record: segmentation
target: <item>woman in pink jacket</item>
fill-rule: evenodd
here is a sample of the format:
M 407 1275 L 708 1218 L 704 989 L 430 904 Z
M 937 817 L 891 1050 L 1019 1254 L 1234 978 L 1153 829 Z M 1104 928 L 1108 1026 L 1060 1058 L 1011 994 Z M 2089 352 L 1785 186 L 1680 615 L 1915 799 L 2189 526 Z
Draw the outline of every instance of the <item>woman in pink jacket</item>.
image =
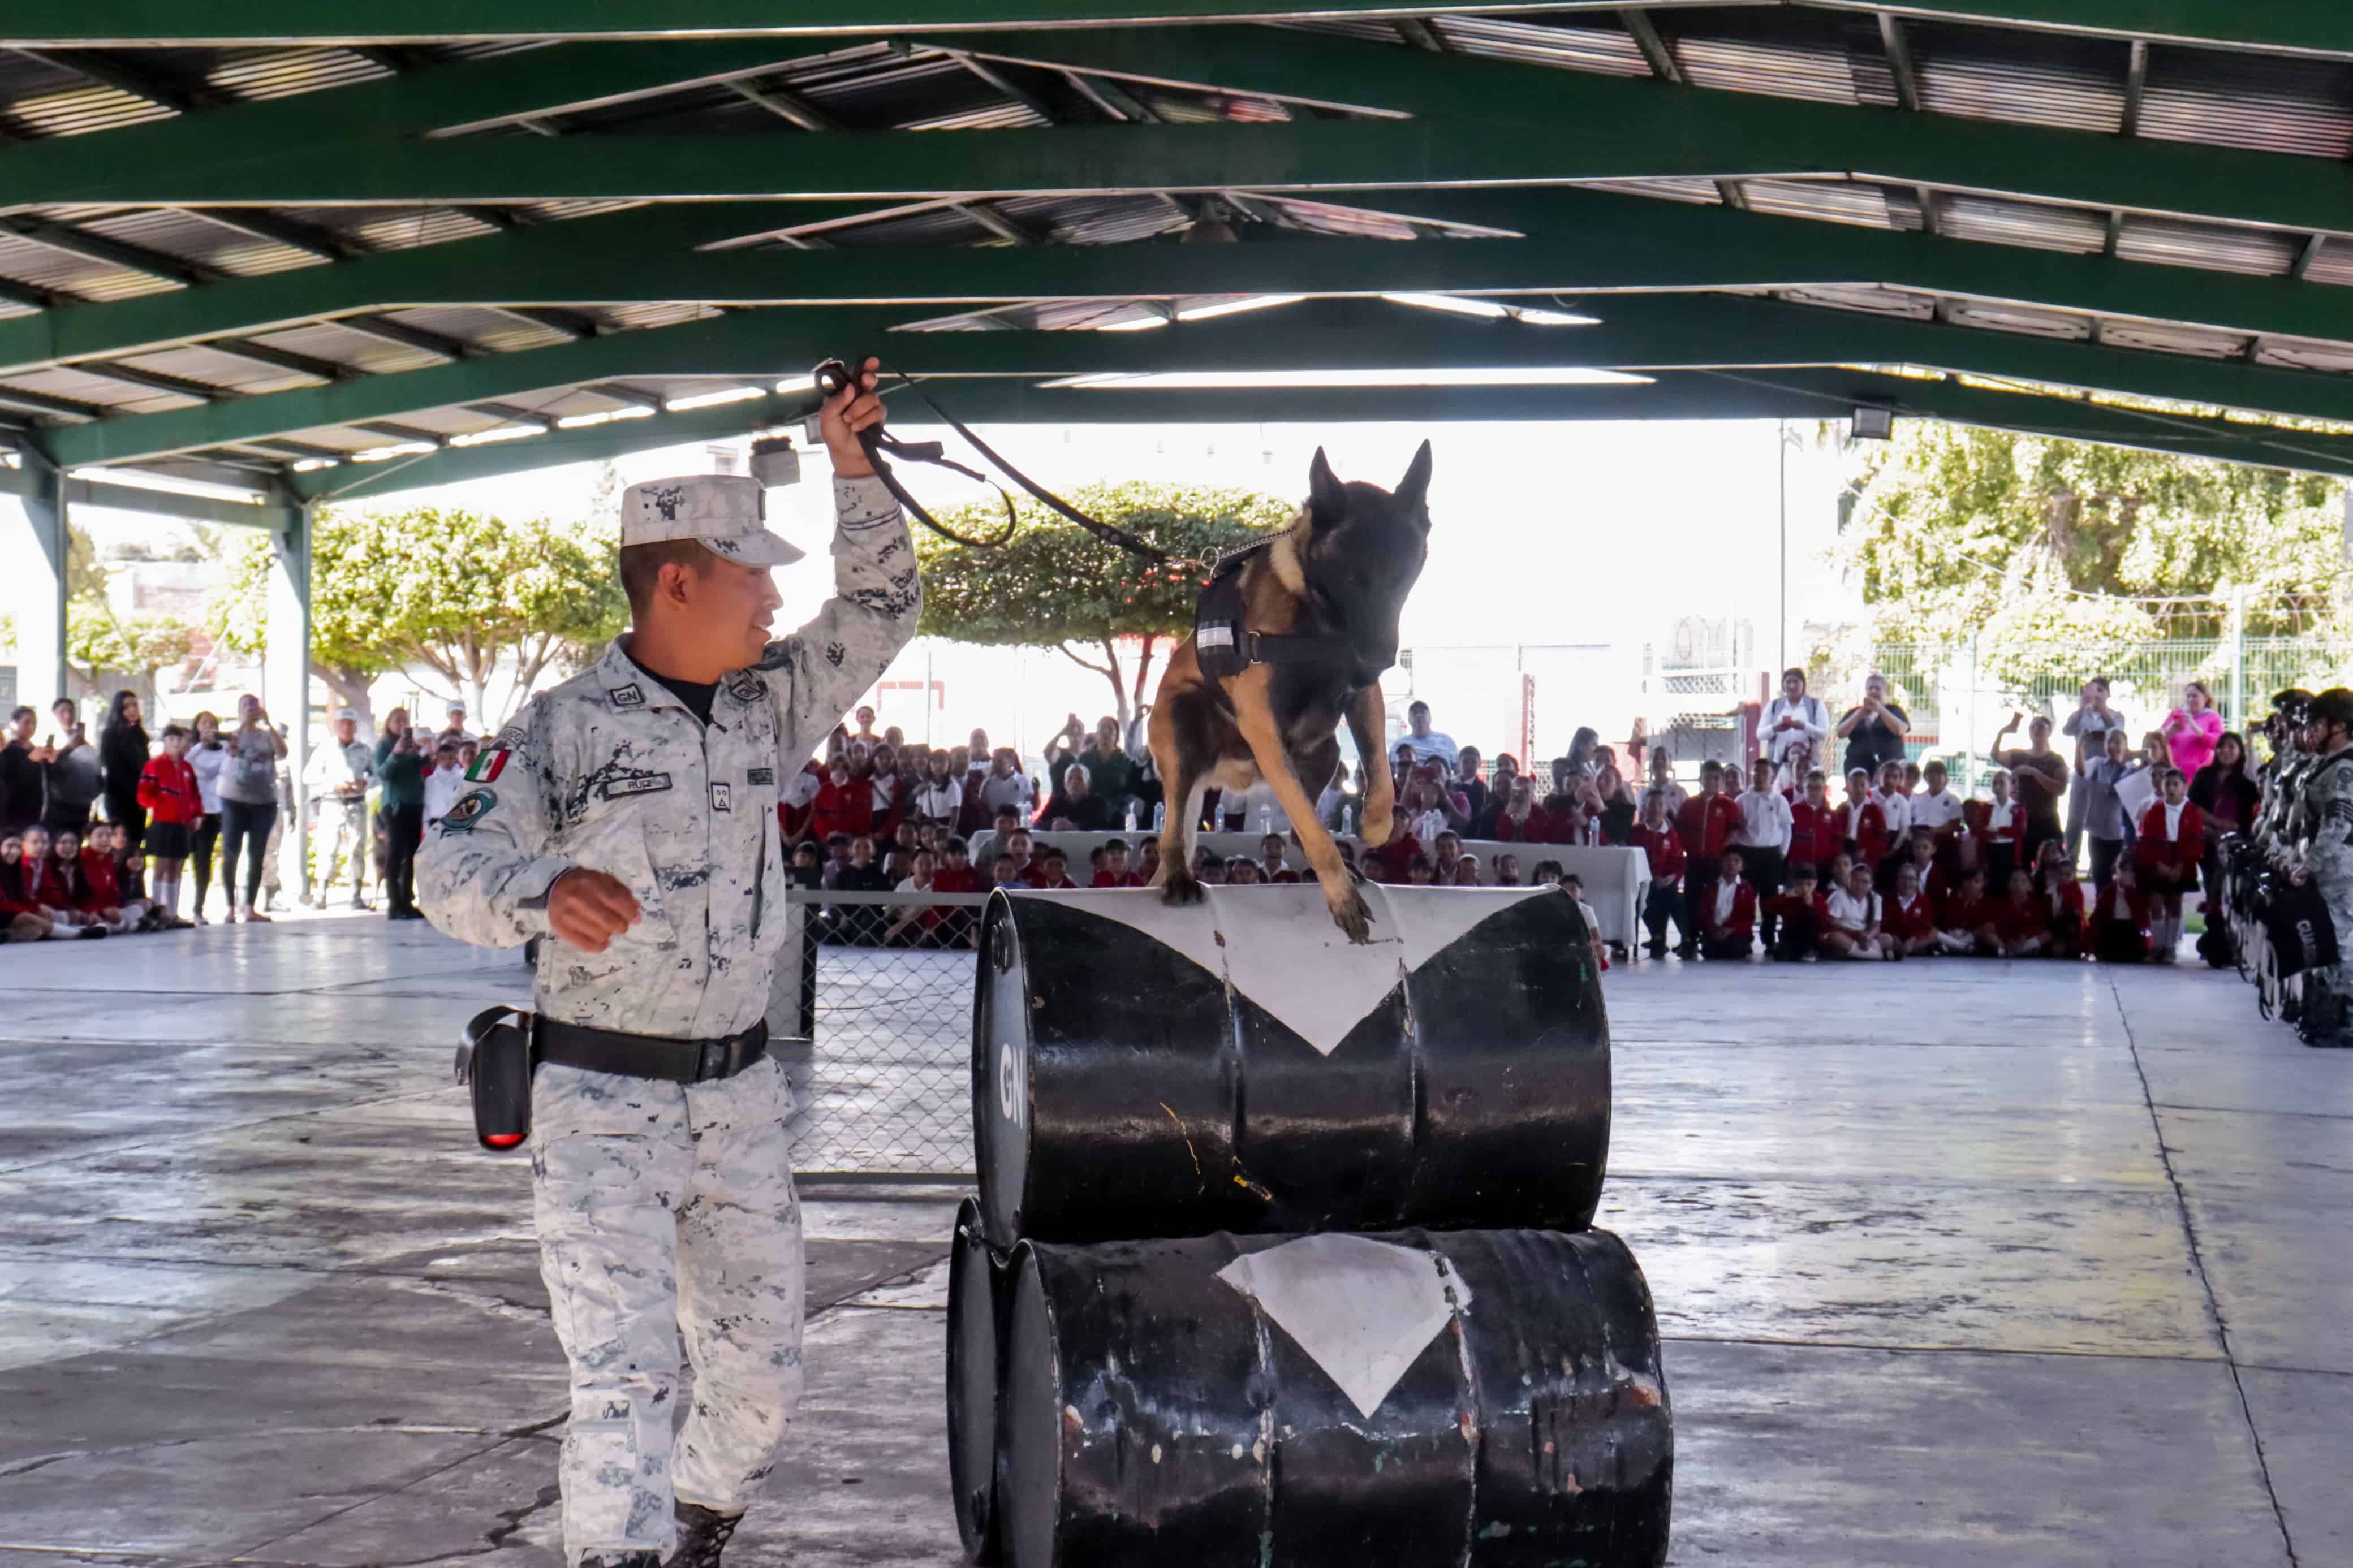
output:
M 2191 680 L 2185 686 L 2182 705 L 2169 712 L 2160 730 L 2168 742 L 2173 765 L 2191 778 L 2211 761 L 2224 728 L 2221 717 L 2214 708 L 2209 689 L 2200 681 Z

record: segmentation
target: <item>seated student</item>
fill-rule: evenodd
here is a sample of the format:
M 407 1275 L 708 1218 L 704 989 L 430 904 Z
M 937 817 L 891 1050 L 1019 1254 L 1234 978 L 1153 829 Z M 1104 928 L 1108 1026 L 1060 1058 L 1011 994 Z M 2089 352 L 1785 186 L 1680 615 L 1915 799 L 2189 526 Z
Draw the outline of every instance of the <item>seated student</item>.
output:
M 1414 886 L 1430 886 L 1435 883 L 1435 865 L 1428 855 L 1417 855 L 1408 869 L 1407 884 Z
M 1159 841 L 1156 835 L 1142 838 L 1137 874 L 1145 886 L 1155 885 L 1161 863 Z
M 1196 847 L 1194 864 L 1194 878 L 1205 885 L 1222 885 L 1225 880 L 1225 860 L 1207 845 Z
M 1820 890 L 1816 866 L 1810 863 L 1793 863 L 1784 890 L 1767 900 L 1779 922 L 1777 942 L 1767 949 L 1769 958 L 1778 962 L 1816 962 L 1819 957 L 1821 936 L 1827 925 L 1826 907 Z
M 1517 887 L 1522 885 L 1517 856 L 1510 853 L 1498 853 L 1494 859 L 1494 887 Z
M 2013 958 L 2041 955 L 2049 950 L 2051 939 L 2047 908 L 2036 890 L 2031 873 L 2024 868 L 2013 868 L 2006 895 L 1994 907 L 1991 924 L 1996 950 L 2000 956 Z
M 1269 832 L 1262 836 L 1261 842 L 1260 871 L 1264 881 L 1273 884 L 1295 884 L 1301 881 L 1300 874 L 1288 867 L 1285 860 L 1286 844 L 1282 835 Z
M 1040 857 L 1031 886 L 1041 890 L 1076 890 L 1077 885 L 1068 875 L 1068 856 L 1060 847 L 1049 846 Z
M 1532 887 L 1557 887 L 1561 885 L 1563 877 L 1563 868 L 1557 860 L 1546 859 L 1536 863 L 1528 884 Z
M 1850 771 L 1847 779 L 1848 796 L 1837 817 L 1836 834 L 1848 853 L 1873 871 L 1885 858 L 1890 845 L 1884 812 L 1872 791 L 1870 772 L 1860 767 Z M 1833 879 L 1833 896 L 1846 883 Z
M 943 911 L 934 905 L 914 904 L 899 909 L 882 932 L 885 946 L 931 946 L 933 934 L 940 927 Z M 930 850 L 918 850 L 913 858 L 908 876 L 896 884 L 894 890 L 900 894 L 926 893 L 934 890 L 937 864 Z
M 2145 963 L 2152 948 L 2147 900 L 2139 888 L 2133 858 L 2123 857 L 2112 867 L 2109 883 L 2097 890 L 2090 922 L 2090 944 L 2093 956 L 2100 963 Z
M 79 928 L 53 921 L 47 910 L 28 894 L 22 837 L 15 833 L 0 837 L 0 942 L 32 942 L 56 937 L 71 939 L 83 934 Z
M 1739 805 L 1724 792 L 1725 771 L 1721 763 L 1711 760 L 1702 767 L 1702 793 L 1685 801 L 1673 818 L 1686 854 L 1686 890 L 1706 886 L 1717 879 L 1720 858 L 1744 821 Z M 1695 956 L 1698 929 L 1695 918 L 1686 930 L 1683 957 Z
M 2147 808 L 2139 822 L 2133 852 L 2137 879 L 2147 899 L 2151 917 L 2153 961 L 2160 964 L 2174 963 L 2182 931 L 2182 896 L 2200 888 L 2199 870 L 2204 848 L 2204 815 L 2187 800 L 2187 776 L 2179 768 L 2167 765 L 2157 781 L 2163 795 Z
M 1010 890 L 1027 890 L 1030 885 L 1011 853 L 999 852 L 993 863 L 992 873 L 995 887 Z
M 1646 947 L 1651 958 L 1662 960 L 1666 953 L 1666 928 L 1670 917 L 1677 918 L 1685 947 L 1692 945 L 1692 927 L 1680 898 L 1688 859 L 1679 833 L 1667 823 L 1667 796 L 1655 791 L 1644 795 L 1642 818 L 1633 830 L 1633 845 L 1645 853 L 1651 876 L 1641 917 L 1651 938 Z M 1556 879 L 1561 869 L 1557 863 L 1547 859 L 1537 867 L 1538 881 L 1548 868 Z
M 1898 861 L 1893 889 L 1883 900 L 1883 921 L 1885 933 L 1893 940 L 1899 952 L 1905 956 L 1935 954 L 1944 950 L 1938 937 L 1934 901 L 1922 887 L 1919 868 L 1912 860 Z M 1915 841 L 1933 847 L 1932 840 L 1923 837 Z
M 1098 888 L 1139 888 L 1145 885 L 1143 878 L 1128 869 L 1129 847 L 1123 838 L 1112 838 L 1100 847 L 1102 857 L 1090 885 Z
M 1103 847 L 1096 846 L 1089 851 L 1091 886 L 1101 886 L 1100 882 L 1092 879 L 1100 877 L 1103 861 Z
M 1874 961 L 1901 957 L 1894 938 L 1885 932 L 1882 924 L 1882 900 L 1873 889 L 1871 868 L 1857 862 L 1851 869 L 1846 886 L 1832 889 L 1827 901 L 1827 920 L 1821 941 L 1824 951 L 1842 959 Z
M 1937 849 L 1933 829 L 1915 823 L 1907 839 L 1891 856 L 1882 868 L 1879 880 L 1883 893 L 1893 889 L 1895 874 L 1900 868 L 1910 866 L 1919 879 L 1921 889 L 1933 904 L 1942 901 L 1950 881 L 1937 859 Z
M 127 898 L 122 891 L 123 864 L 117 859 L 125 830 L 116 825 L 100 823 L 91 825 L 88 845 L 79 856 L 86 887 L 79 908 L 117 934 L 155 928 L 150 921 L 151 904 L 135 894 Z M 58 854 L 69 855 L 70 832 L 58 835 Z
M 1985 873 L 1980 868 L 1965 871 L 1942 904 L 1935 910 L 1939 947 L 1947 954 L 1992 954 L 2000 951 L 1993 926 L 1995 910 L 1988 897 Z
M 1834 852 L 1823 868 L 1820 888 L 1825 904 L 1831 894 L 1847 887 L 1853 870 L 1858 862 L 1855 857 L 1841 848 Z
M 2085 955 L 2088 937 L 2085 900 L 2073 858 L 2063 856 L 2052 864 L 2042 893 L 2050 929 L 2049 951 L 2052 956 L 2067 959 L 2080 959 Z
M 1590 951 L 1598 972 L 1606 973 L 1609 967 L 1606 946 L 1599 933 L 1597 915 L 1585 900 L 1581 879 L 1571 873 L 1562 878 L 1560 885 L 1576 902 L 1588 936 Z
M 1475 855 L 1462 854 L 1456 858 L 1451 886 L 1474 888 L 1482 886 L 1479 859 Z
M 786 870 L 787 884 L 791 887 L 805 889 L 820 889 L 822 872 L 818 847 L 812 841 L 804 839 L 793 845 Z
M 1719 860 L 1719 875 L 1714 882 L 1694 889 L 1690 897 L 1697 908 L 1701 954 L 1708 960 L 1746 960 L 1753 951 L 1757 900 L 1756 886 L 1743 878 L 1745 857 L 1739 847 L 1727 847 Z
M 913 858 L 919 847 L 915 822 L 903 819 L 896 823 L 884 847 L 883 865 L 885 876 L 895 885 L 911 876 Z
M 1038 877 L 1042 874 L 1041 863 L 1037 857 L 1034 841 L 1028 828 L 1017 827 L 997 838 L 998 847 L 1014 858 L 1018 873 L 1027 885 L 1036 886 Z
M 1462 843 L 1459 835 L 1450 829 L 1440 829 L 1430 841 L 1436 882 L 1440 885 L 1454 885 L 1456 880 L 1456 864 L 1463 856 Z

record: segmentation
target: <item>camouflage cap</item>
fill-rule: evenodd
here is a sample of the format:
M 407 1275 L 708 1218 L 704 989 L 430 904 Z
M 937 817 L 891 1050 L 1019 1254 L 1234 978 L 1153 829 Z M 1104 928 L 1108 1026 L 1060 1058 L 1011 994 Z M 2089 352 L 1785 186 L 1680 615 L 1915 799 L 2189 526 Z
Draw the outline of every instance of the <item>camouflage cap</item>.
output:
M 622 498 L 620 542 L 623 546 L 692 539 L 726 560 L 751 566 L 774 567 L 800 560 L 805 552 L 765 528 L 765 494 L 758 481 L 747 476 L 702 475 L 646 481 L 628 486 Z

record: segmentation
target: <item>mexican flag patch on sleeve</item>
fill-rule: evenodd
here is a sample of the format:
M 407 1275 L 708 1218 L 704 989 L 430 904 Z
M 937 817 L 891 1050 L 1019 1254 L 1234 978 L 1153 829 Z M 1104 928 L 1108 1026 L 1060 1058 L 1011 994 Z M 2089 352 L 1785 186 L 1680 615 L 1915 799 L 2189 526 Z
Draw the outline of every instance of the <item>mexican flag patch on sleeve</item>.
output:
M 511 754 L 507 749 L 501 748 L 489 751 L 480 754 L 465 775 L 467 782 L 480 784 L 493 783 L 498 779 Z

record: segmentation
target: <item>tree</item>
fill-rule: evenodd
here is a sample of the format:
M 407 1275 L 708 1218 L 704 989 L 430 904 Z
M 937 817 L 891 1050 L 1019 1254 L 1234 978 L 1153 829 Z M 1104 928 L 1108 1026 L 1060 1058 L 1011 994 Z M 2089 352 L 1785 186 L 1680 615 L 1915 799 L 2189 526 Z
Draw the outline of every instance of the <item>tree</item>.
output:
M 2144 600 L 2221 600 L 2242 589 L 2257 601 L 2333 594 L 2345 574 L 2341 482 L 2311 475 L 1926 422 L 1905 422 L 1894 441 L 1877 447 L 1850 495 L 1841 551 L 1858 572 L 1878 637 L 1952 646 L 1980 633 L 2000 663 L 2032 642 L 2114 645 L 2167 635 L 2221 635 L 2224 612 L 2218 601 L 2158 626 Z M 2259 636 L 2291 629 L 2251 616 L 2248 631 Z
M 328 510 L 316 516 L 312 537 L 312 666 L 345 704 L 364 710 L 368 683 L 388 670 L 420 666 L 432 671 L 480 723 L 489 721 L 486 690 L 492 673 L 509 661 L 516 694 L 528 691 L 552 666 L 578 664 L 627 623 L 613 544 L 575 525 L 543 518 L 513 522 L 470 511 L 419 508 L 397 513 Z M 266 640 L 269 543 L 256 539 L 237 559 L 215 616 L 230 646 L 259 652 Z
M 1069 493 L 1071 503 L 1092 517 L 1127 531 L 1180 559 L 1164 563 L 1144 560 L 1101 540 L 1027 498 L 1018 503 L 1018 530 L 1004 546 L 962 547 L 919 528 L 917 534 L 924 591 L 922 632 L 984 645 L 1050 647 L 1109 681 L 1123 726 L 1142 703 L 1158 638 L 1189 635 L 1197 596 L 1207 580 L 1204 555 L 1247 544 L 1295 521 L 1295 503 L 1241 489 L 1136 482 L 1082 488 Z M 989 535 L 1002 523 L 1002 509 L 976 504 L 942 518 L 960 533 Z M 1123 667 L 1119 640 L 1142 639 L 1132 673 Z M 1081 653 L 1080 647 L 1101 650 L 1101 662 Z
M 195 648 L 195 629 L 174 616 L 155 611 L 117 612 L 111 599 L 109 574 L 88 531 L 68 521 L 66 663 L 92 694 L 101 695 L 101 678 L 109 671 L 128 679 L 151 708 L 155 701 L 158 670 L 184 663 Z

